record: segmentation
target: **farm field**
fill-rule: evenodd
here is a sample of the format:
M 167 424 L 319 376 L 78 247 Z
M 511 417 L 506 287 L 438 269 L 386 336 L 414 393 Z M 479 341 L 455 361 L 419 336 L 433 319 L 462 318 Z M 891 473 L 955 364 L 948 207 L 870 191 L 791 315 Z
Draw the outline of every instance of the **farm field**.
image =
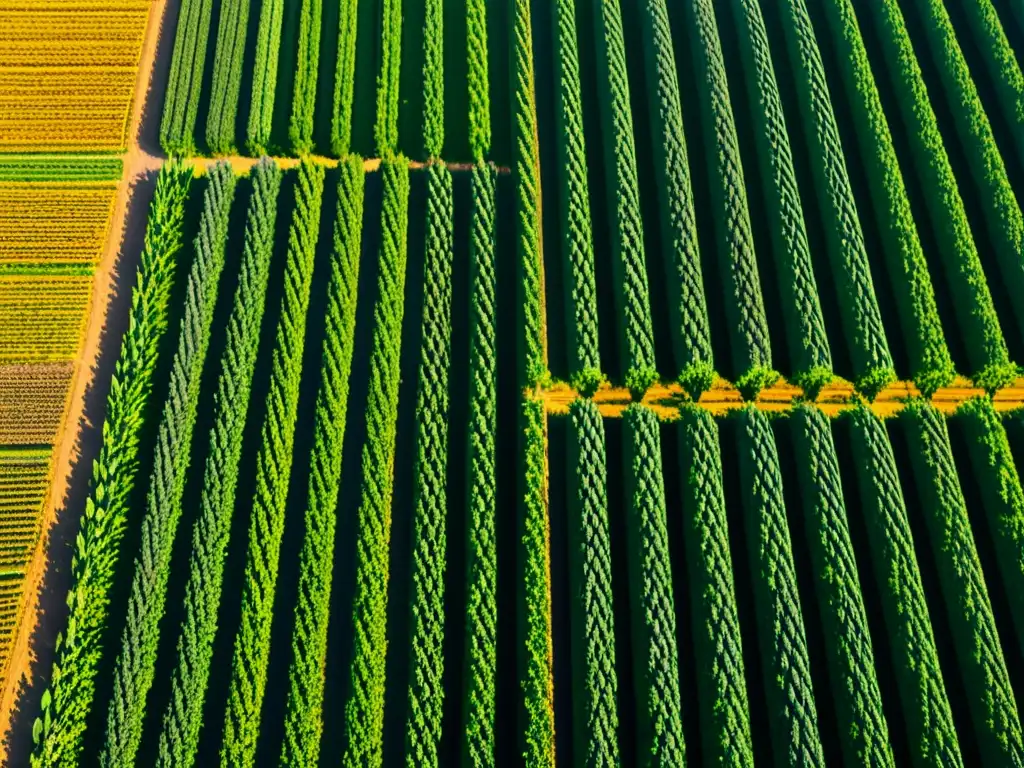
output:
M 65 66 L 133 67 L 120 145 L 89 138 L 88 156 L 52 154 L 74 146 L 4 144 L 1 121 L 0 212 L 0 641 L 0 661 L 13 695 L 6 744 L 9 765 L 641 765 L 1024 765 L 1024 486 L 1024 20 L 1011 2 L 937 0 L 376 0 L 185 0 L 145 4 L 92 1 L 53 5 L 53 13 L 84 13 Z M 41 538 L 42 509 L 62 479 L 53 457 L 70 437 L 93 443 L 67 492 L 72 531 Z M 71 423 L 84 349 L 98 345 L 108 361 L 88 383 L 106 402 L 95 424 Z M 102 333 L 89 309 L 112 248 L 118 251 L 116 336 Z M 45 67 L 17 6 L 0 3 L 19 32 L 0 43 L 0 67 Z M 57 601 L 24 602 L 25 576 L 62 572 Z M 19 647 L 34 655 L 7 673 Z M 68 121 L 92 119 L 71 102 Z

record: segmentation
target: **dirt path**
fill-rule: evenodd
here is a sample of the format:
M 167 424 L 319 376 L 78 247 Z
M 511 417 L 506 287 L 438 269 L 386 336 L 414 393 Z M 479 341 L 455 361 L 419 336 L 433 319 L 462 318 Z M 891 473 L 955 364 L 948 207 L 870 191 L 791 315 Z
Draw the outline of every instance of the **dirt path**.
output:
M 38 631 L 41 615 L 54 611 L 62 615 L 67 573 L 54 575 L 62 563 L 70 566 L 70 552 L 53 552 L 77 532 L 77 521 L 59 520 L 59 513 L 66 508 L 81 509 L 68 499 L 74 485 L 87 486 L 93 457 L 97 454 L 106 391 L 117 350 L 104 349 L 105 343 L 116 335 L 108 325 L 108 311 L 115 326 L 123 329 L 126 318 L 115 318 L 126 296 L 129 300 L 135 269 L 121 260 L 126 256 L 137 257 L 129 246 L 143 241 L 151 183 L 145 183 L 164 161 L 142 146 L 143 121 L 160 107 L 147 104 L 158 60 L 169 56 L 170 45 L 160 46 L 161 29 L 168 10 L 176 11 L 180 0 L 152 0 L 134 93 L 126 154 L 106 243 L 95 272 L 91 310 L 72 379 L 71 392 L 60 435 L 55 443 L 51 482 L 39 525 L 42 533 L 26 574 L 24 603 L 0 697 L 0 734 L 4 734 L 3 757 L 5 764 L 21 762 L 22 731 L 30 736 L 32 720 L 42 692 L 32 673 L 49 666 L 55 634 Z M 118 333 L 112 344 L 119 347 Z

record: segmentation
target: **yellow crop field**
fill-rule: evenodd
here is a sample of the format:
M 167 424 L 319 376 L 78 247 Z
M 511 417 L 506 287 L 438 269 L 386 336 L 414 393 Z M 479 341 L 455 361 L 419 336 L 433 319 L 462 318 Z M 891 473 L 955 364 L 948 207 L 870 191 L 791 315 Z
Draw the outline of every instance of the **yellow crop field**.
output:
M 35 445 L 52 443 L 60 426 L 68 390 L 70 386 L 74 367 L 72 362 L 0 365 L 0 445 Z
M 82 330 L 86 321 L 93 276 L 89 273 L 51 274 L 5 274 L 0 270 L 0 363 L 65 361 L 73 359 L 76 355 Z
M 0 29 L 4 30 L 0 44 L 0 152 L 39 151 L 81 152 L 86 151 L 121 151 L 125 148 L 126 131 L 150 2 L 146 0 L 108 0 L 104 2 L 65 2 L 61 0 L 0 0 Z
M 103 182 L 42 183 L 30 182 L 0 183 L 0 208 L 3 212 L 0 222 L 0 263 L 77 264 L 95 264 L 101 255 L 115 199 L 117 184 L 115 180 Z

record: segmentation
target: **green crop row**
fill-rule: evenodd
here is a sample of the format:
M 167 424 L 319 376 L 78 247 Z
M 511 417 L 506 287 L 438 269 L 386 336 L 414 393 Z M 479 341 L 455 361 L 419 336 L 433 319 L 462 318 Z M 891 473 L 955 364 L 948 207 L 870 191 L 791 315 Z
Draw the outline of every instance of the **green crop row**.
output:
M 825 653 L 841 751 L 848 765 L 895 766 L 884 714 L 867 619 L 850 535 L 835 446 L 827 417 L 818 409 L 804 403 L 793 409 L 788 419 L 802 504 L 799 513 L 803 519 L 805 541 L 809 551 L 816 597 L 826 643 Z
M 33 726 L 33 768 L 78 764 L 82 741 L 94 696 L 115 573 L 138 475 L 141 431 L 147 415 L 160 344 L 168 324 L 170 295 L 173 287 L 177 254 L 182 247 L 185 201 L 193 174 L 174 161 L 162 167 L 150 208 L 145 239 L 132 298 L 129 322 L 108 393 L 101 450 L 93 462 L 91 485 L 76 540 L 71 569 L 71 587 L 67 595 L 68 622 L 66 631 L 58 636 L 47 690 L 42 694 L 41 711 Z
M 575 0 L 558 0 L 551 4 L 556 55 L 554 59 L 557 99 L 555 141 L 558 154 L 559 200 L 564 222 L 561 226 L 561 246 L 567 277 L 563 281 L 567 309 L 566 318 L 570 340 L 572 383 L 583 396 L 593 395 L 602 380 L 599 340 L 595 261 L 580 75 Z
M 640 17 L 651 133 L 659 207 L 659 220 L 666 280 L 670 298 L 668 305 L 671 334 L 679 381 L 693 401 L 713 385 L 715 377 L 708 312 L 698 245 L 691 178 L 684 133 L 680 92 L 668 10 L 665 0 L 643 0 Z
M 494 169 L 478 163 L 472 170 L 472 192 L 473 206 L 470 243 L 469 372 L 469 413 L 467 435 L 468 504 L 466 566 L 466 589 L 465 644 L 466 652 L 464 694 L 463 754 L 468 765 L 493 765 L 496 697 L 497 588 L 496 493 L 497 362 L 496 333 L 496 266 L 495 262 L 496 214 L 495 176 Z
M 320 35 L 322 12 L 322 0 L 302 0 L 299 12 L 300 18 L 297 61 L 292 96 L 292 106 L 290 118 L 289 135 L 293 151 L 300 155 L 308 154 L 313 148 L 314 115 L 320 55 Z
M 964 499 L 957 476 L 944 417 L 930 405 L 922 401 L 910 401 L 898 416 L 908 447 L 913 477 L 931 545 L 954 650 L 979 752 L 986 765 L 1014 765 L 1024 761 L 1024 745 L 1018 713 Z
M 966 17 L 978 51 L 982 56 L 990 78 L 994 85 L 999 106 L 1015 140 L 1014 148 L 1019 162 L 1024 162 L 1024 78 L 1018 58 L 1024 58 L 1024 54 L 1018 51 L 1016 55 L 1009 42 L 992 0 L 978 0 L 963 5 L 963 12 Z M 1003 152 L 1007 154 L 1013 151 L 1008 149 Z M 1018 6 L 1017 12 L 1022 13 Z
M 592 401 L 579 399 L 570 406 L 572 429 L 569 445 L 569 579 L 572 601 L 570 619 L 573 683 L 573 739 L 575 754 L 582 763 L 593 766 L 610 766 L 619 764 L 617 697 L 617 681 L 615 673 L 615 643 L 612 583 L 611 540 L 606 481 L 605 431 L 601 415 Z
M 252 0 L 224 0 L 221 4 L 213 66 L 212 85 L 205 137 L 209 150 L 216 154 L 229 154 L 235 151 L 235 134 L 250 10 Z
M 491 140 L 491 127 L 488 64 L 487 13 L 487 0 L 467 0 L 466 7 L 468 62 L 468 102 L 469 142 L 472 156 L 475 162 L 482 162 L 490 150 Z
M 195 131 L 206 57 L 208 38 L 214 0 L 184 0 L 179 13 L 160 129 L 160 144 L 168 155 L 181 154 L 190 155 L 196 152 Z
M 367 437 L 362 450 L 362 476 L 356 548 L 356 577 L 353 610 L 354 637 L 348 698 L 345 705 L 345 765 L 380 765 L 383 747 L 387 611 L 392 498 L 401 343 L 407 256 L 409 173 L 407 160 L 400 156 L 382 163 L 383 195 L 377 300 L 374 310 L 374 325 L 366 416 Z
M 159 428 L 138 554 L 135 559 L 134 571 L 120 651 L 114 671 L 114 694 L 109 703 L 105 745 L 100 764 L 109 768 L 133 765 L 141 742 L 147 696 L 154 680 L 161 621 L 165 609 L 172 551 L 183 509 L 182 502 L 200 396 L 200 384 L 210 340 L 220 277 L 225 263 L 229 218 L 237 181 L 229 164 L 223 161 L 210 169 L 185 297 L 185 304 L 169 380 L 169 389 Z
M 523 400 L 521 449 L 523 453 L 520 539 L 521 577 L 519 636 L 520 684 L 523 705 L 522 736 L 522 765 L 555 768 L 555 730 L 550 545 L 550 523 L 548 513 L 547 423 L 543 401 L 528 399 Z
M 871 570 L 880 598 L 901 707 L 912 759 L 915 764 L 962 765 L 958 739 L 942 674 L 907 511 L 892 448 L 884 424 L 868 408 L 861 406 L 843 415 L 842 422 L 848 428 L 858 487 L 861 513 L 866 530 Z
M 261 442 L 256 467 L 255 491 L 252 505 L 241 608 L 240 626 L 235 637 L 228 703 L 226 709 L 221 758 L 222 765 L 253 766 L 260 728 L 261 706 L 265 690 L 270 648 L 270 635 L 293 452 L 307 315 L 320 221 L 324 182 L 324 167 L 304 160 L 297 171 L 294 212 L 290 228 L 283 283 L 282 309 L 275 336 L 266 413 L 261 430 Z
M 1024 645 L 1024 492 L 1005 429 L 989 398 L 978 398 L 969 401 L 958 409 L 952 423 L 966 437 L 970 466 L 981 492 L 984 518 L 994 544 L 1000 576 L 1004 585 L 1018 642 Z
M 423 130 L 424 150 L 428 159 L 437 159 L 441 157 L 444 145 L 444 0 L 424 0 L 423 56 L 423 91 L 424 101 Z
M 882 240 L 883 252 L 894 295 L 901 298 L 895 302 L 906 343 L 912 377 L 919 389 L 929 397 L 937 388 L 950 384 L 955 372 L 938 313 L 933 286 L 889 128 L 858 24 L 850 0 L 829 0 L 824 6 L 831 33 L 830 43 L 836 45 L 842 80 L 851 105 L 856 139 L 865 162 L 869 192 Z
M 402 42 L 402 0 L 382 0 L 381 40 L 380 45 L 380 70 L 377 80 L 377 92 L 375 134 L 375 139 L 378 155 L 389 160 L 398 150 L 398 132 L 400 97 L 400 73 Z
M 1013 372 L 1006 345 L 967 217 L 962 197 L 955 179 L 918 62 L 898 3 L 894 0 L 882 0 L 864 5 L 867 12 L 862 18 L 869 19 L 879 39 L 883 62 L 876 62 L 878 69 L 889 73 L 896 96 L 895 105 L 909 138 L 911 163 L 929 212 L 937 243 L 938 256 L 950 291 L 973 378 L 979 386 L 994 389 L 1012 382 Z M 829 6 L 847 0 L 830 0 Z
M 6 155 L 0 155 L 0 183 L 21 182 L 91 182 L 116 181 L 121 178 L 123 167 L 121 157 L 80 157 L 65 155 Z
M 605 175 L 608 180 L 607 201 L 618 320 L 618 334 L 625 365 L 625 383 L 632 390 L 643 393 L 656 381 L 653 333 L 645 257 L 639 187 L 622 17 L 619 0 L 599 0 L 594 14 L 598 55 L 597 74 L 604 153 Z
M 303 541 L 299 557 L 299 582 L 296 600 L 283 744 L 280 765 L 317 767 L 323 726 L 323 705 L 331 592 L 335 550 L 336 508 L 341 476 L 350 378 L 354 347 L 363 211 L 364 177 L 361 158 L 352 155 L 340 164 L 337 208 L 334 221 L 320 381 L 317 397 Z
M 533 50 L 532 41 L 533 37 L 530 0 L 513 0 L 513 60 L 512 64 L 514 140 L 516 199 L 516 234 L 519 278 L 517 282 L 518 326 L 522 328 L 522 336 L 518 338 L 519 380 L 523 386 L 535 386 L 547 377 L 546 333 L 542 305 L 544 282 L 540 222 L 540 196 L 541 190 Z
M 260 155 L 269 152 L 278 69 L 278 65 L 284 9 L 284 0 L 266 0 L 261 6 L 252 76 L 252 86 L 247 131 L 247 148 L 252 155 Z
M 680 476 L 683 486 L 683 533 L 692 604 L 693 624 L 703 758 L 706 762 L 733 765 L 751 765 L 753 761 L 749 711 L 726 515 L 718 427 L 710 412 L 689 404 L 680 411 Z
M 441 744 L 444 696 L 444 668 L 447 477 L 452 276 L 454 252 L 453 183 L 451 173 L 440 163 L 432 163 L 427 172 L 426 246 L 423 279 L 424 300 L 416 414 L 416 449 L 411 590 L 410 595 L 410 666 L 406 729 L 406 765 L 410 768 L 439 766 L 438 750 Z
M 203 479 L 199 513 L 193 529 L 183 619 L 177 643 L 170 698 L 163 719 L 157 764 L 163 768 L 191 768 L 196 758 L 223 585 L 225 561 L 235 501 L 244 430 L 255 370 L 272 257 L 281 172 L 275 162 L 263 157 L 250 174 L 252 192 L 249 203 L 239 277 L 228 324 L 215 395 L 215 409 Z
M 957 40 L 950 18 L 941 0 L 914 0 L 910 4 L 917 12 L 925 30 L 923 38 L 940 77 L 944 94 L 932 96 L 948 99 L 956 134 L 967 161 L 973 181 L 981 198 L 981 207 L 990 236 L 1000 274 L 1011 303 L 1020 333 L 1024 332 L 1024 215 L 1011 187 L 1004 160 L 995 142 L 990 123 Z
M 810 165 L 826 238 L 828 258 L 836 285 L 838 306 L 857 388 L 870 398 L 896 378 L 870 270 L 866 249 L 819 49 L 804 0 L 777 0 L 787 57 L 794 74 L 796 95 L 809 144 Z
M 778 452 L 768 417 L 752 405 L 736 412 L 738 462 L 746 544 L 752 577 L 758 641 L 770 727 L 772 749 L 777 765 L 824 764 L 811 678 L 809 657 L 787 519 Z
M 770 341 L 754 247 L 754 243 L 738 140 L 714 6 L 710 0 L 691 0 L 684 3 L 694 65 L 699 85 L 700 109 L 705 154 L 708 159 L 712 212 L 720 277 L 725 288 L 724 305 L 734 373 L 739 387 L 747 399 L 753 399 L 760 390 L 779 378 L 773 369 Z
M 684 765 L 685 747 L 683 733 L 676 628 L 675 602 L 673 592 L 659 422 L 654 412 L 634 403 L 623 412 L 623 448 L 627 513 L 627 553 L 633 666 L 636 703 L 636 750 L 640 765 Z M 698 665 L 706 664 L 710 659 L 700 657 Z
M 331 137 L 332 151 L 340 157 L 346 157 L 350 152 L 355 76 L 356 45 L 358 21 L 358 0 L 340 0 L 339 9 L 339 25 L 337 49 L 337 59 L 334 86 Z
M 754 132 L 767 217 L 770 224 L 772 253 L 778 269 L 778 282 L 793 380 L 812 398 L 833 378 L 831 353 L 824 322 L 781 98 L 772 61 L 769 39 L 760 7 L 756 0 L 732 0 L 733 19 L 738 30 L 742 63 L 746 74 L 749 111 L 754 124 Z

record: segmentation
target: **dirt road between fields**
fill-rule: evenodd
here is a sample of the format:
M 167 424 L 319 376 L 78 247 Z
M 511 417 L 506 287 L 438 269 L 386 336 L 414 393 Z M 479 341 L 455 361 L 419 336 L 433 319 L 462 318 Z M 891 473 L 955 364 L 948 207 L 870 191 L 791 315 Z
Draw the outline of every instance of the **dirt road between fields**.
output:
M 85 501 L 93 459 L 99 451 L 106 396 L 127 319 L 135 270 L 144 239 L 147 212 L 156 174 L 163 161 L 155 140 L 174 35 L 162 35 L 162 27 L 175 25 L 180 0 L 152 0 L 136 81 L 123 168 L 104 250 L 95 272 L 90 313 L 72 381 L 72 389 L 61 433 L 56 440 L 50 489 L 42 513 L 40 538 L 26 575 L 25 600 L 0 698 L 0 734 L 4 735 L 3 758 L 6 765 L 26 765 L 31 748 L 31 729 L 51 663 L 56 634 L 66 621 L 65 596 L 70 585 L 71 548 Z

